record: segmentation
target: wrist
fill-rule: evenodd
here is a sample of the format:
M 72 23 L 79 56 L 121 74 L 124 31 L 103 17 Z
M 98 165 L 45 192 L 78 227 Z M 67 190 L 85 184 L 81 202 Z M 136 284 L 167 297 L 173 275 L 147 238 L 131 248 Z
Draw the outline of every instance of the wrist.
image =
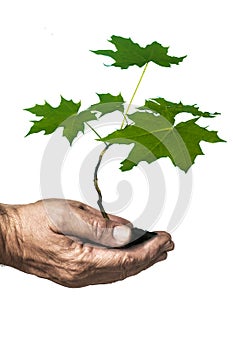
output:
M 8 265 L 12 265 L 12 261 L 17 244 L 18 239 L 17 234 L 18 230 L 17 229 L 17 209 L 13 207 L 15 206 L 0 203 L 0 264 Z
M 5 238 L 6 232 L 7 212 L 4 204 L 0 204 L 0 264 L 4 264 L 5 262 L 5 243 L 6 239 Z

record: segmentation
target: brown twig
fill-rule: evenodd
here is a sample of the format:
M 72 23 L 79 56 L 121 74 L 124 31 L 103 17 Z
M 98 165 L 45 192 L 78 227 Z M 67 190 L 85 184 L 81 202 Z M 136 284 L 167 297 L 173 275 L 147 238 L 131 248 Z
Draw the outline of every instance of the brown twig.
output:
M 106 144 L 105 148 L 102 151 L 99 156 L 99 159 L 97 164 L 95 168 L 94 175 L 94 185 L 99 197 L 97 203 L 101 212 L 102 216 L 107 220 L 109 220 L 109 217 L 105 210 L 103 206 L 102 198 L 102 194 L 98 183 L 98 171 L 101 164 L 102 159 L 104 155 L 107 150 L 111 145 L 112 144 Z

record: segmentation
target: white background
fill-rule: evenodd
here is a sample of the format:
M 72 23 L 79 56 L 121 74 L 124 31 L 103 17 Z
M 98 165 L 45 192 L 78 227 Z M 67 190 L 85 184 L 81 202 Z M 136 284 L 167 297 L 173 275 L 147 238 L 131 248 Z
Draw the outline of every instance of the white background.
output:
M 78 101 L 82 99 L 84 107 L 96 102 L 95 92 L 122 93 L 128 101 L 140 73 L 139 67 L 132 67 L 127 71 L 102 66 L 108 59 L 90 53 L 89 49 L 103 49 L 109 47 L 106 41 L 113 34 L 129 37 L 143 45 L 156 41 L 171 47 L 170 53 L 177 56 L 188 54 L 187 59 L 179 66 L 168 69 L 150 65 L 135 101 L 138 105 L 144 98 L 162 96 L 170 100 L 193 104 L 198 103 L 202 110 L 222 112 L 222 116 L 206 123 L 229 143 L 202 144 L 205 155 L 198 158 L 193 168 L 193 184 L 191 204 L 183 222 L 172 234 L 177 247 L 167 260 L 132 278 L 110 285 L 89 287 L 81 289 L 68 289 L 7 267 L 0 267 L 0 345 L 3 350 L 20 349 L 121 349 L 140 349 L 181 350 L 232 349 L 233 304 L 232 271 L 232 125 L 232 19 L 230 1 L 165 1 L 144 1 L 136 3 L 124 1 L 50 1 L 2 0 L 0 7 L 1 58 L 0 73 L 1 103 L 0 153 L 1 164 L 0 199 L 2 203 L 23 203 L 32 202 L 40 198 L 40 174 L 41 160 L 49 138 L 39 134 L 24 138 L 30 126 L 30 115 L 23 109 L 46 100 L 55 105 L 59 103 L 59 95 Z M 161 161 L 168 182 L 176 181 L 175 171 L 169 161 Z M 156 229 L 165 229 L 171 213 L 166 209 Z M 105 191 L 111 191 L 116 184 L 106 180 Z M 137 210 L 137 202 L 132 201 L 130 211 Z M 74 193 L 72 198 L 81 199 Z

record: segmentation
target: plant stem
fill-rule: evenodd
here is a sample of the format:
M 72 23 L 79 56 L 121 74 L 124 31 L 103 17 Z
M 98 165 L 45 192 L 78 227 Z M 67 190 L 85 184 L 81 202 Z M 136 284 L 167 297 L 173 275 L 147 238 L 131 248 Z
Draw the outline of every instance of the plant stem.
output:
M 99 156 L 99 159 L 95 168 L 94 175 L 94 185 L 99 197 L 97 203 L 101 212 L 102 216 L 107 220 L 109 220 L 109 218 L 103 206 L 102 201 L 102 193 L 99 186 L 98 181 L 98 171 L 101 164 L 102 159 L 107 149 L 112 145 L 105 142 L 105 147 Z M 87 122 L 85 122 L 88 127 L 97 135 L 100 140 L 101 138 L 101 137 L 97 131 Z
M 100 153 L 98 162 L 95 168 L 94 175 L 94 185 L 99 197 L 97 203 L 100 209 L 102 216 L 107 220 L 109 220 L 108 214 L 106 212 L 103 206 L 102 199 L 102 195 L 101 191 L 99 187 L 98 180 L 98 171 L 101 164 L 102 159 L 104 155 L 107 150 L 111 145 L 112 144 L 106 144 L 105 148 Z
M 112 145 L 105 142 L 105 147 L 99 156 L 99 159 L 95 168 L 94 175 L 94 185 L 99 197 L 97 203 L 101 212 L 102 216 L 107 220 L 109 220 L 109 218 L 103 206 L 102 201 L 102 195 L 98 182 L 98 171 L 103 157 L 105 153 L 110 146 L 110 145 Z M 97 135 L 100 140 L 101 138 L 101 137 L 99 133 L 87 122 L 85 122 L 88 127 Z
M 112 145 L 105 142 L 105 148 L 101 151 L 94 173 L 94 185 L 96 190 L 98 194 L 98 199 L 97 203 L 101 212 L 102 216 L 107 220 L 109 220 L 109 217 L 105 210 L 103 206 L 102 194 L 98 183 L 98 171 L 101 164 L 102 159 L 107 150 L 107 149 Z M 124 115 L 123 116 L 123 120 L 120 129 L 124 128 L 124 123 L 127 122 L 127 115 L 132 104 L 134 98 L 137 92 L 142 80 L 148 66 L 148 63 L 146 63 L 143 70 L 136 87 L 131 98 L 130 102 Z M 102 138 L 101 137 L 95 129 L 87 122 L 86 123 L 89 127 L 98 137 L 98 138 Z
M 123 120 L 121 126 L 121 130 L 123 127 L 125 122 L 127 122 L 127 115 L 131 106 L 135 96 L 137 92 L 142 80 L 148 66 L 148 61 L 145 65 L 143 70 L 136 87 L 130 100 L 130 102 L 124 115 L 123 116 Z
M 87 122 L 85 122 L 88 127 L 97 135 L 100 140 L 101 138 L 101 137 L 97 131 Z M 107 145 L 106 141 L 105 143 L 104 141 L 105 145 Z

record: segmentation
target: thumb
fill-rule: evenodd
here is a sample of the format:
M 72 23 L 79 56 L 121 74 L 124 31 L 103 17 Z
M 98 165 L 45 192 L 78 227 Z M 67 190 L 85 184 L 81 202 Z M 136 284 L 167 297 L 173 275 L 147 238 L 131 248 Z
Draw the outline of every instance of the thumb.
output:
M 107 220 L 98 218 L 96 218 L 91 226 L 91 234 L 88 238 L 92 241 L 108 247 L 119 247 L 123 246 L 127 244 L 131 241 L 132 237 L 132 230 L 131 230 L 133 225 L 129 222 L 125 220 L 125 222 L 112 221 L 111 219 Z
M 119 225 L 114 227 L 112 232 L 113 240 L 115 241 L 112 243 L 117 245 L 115 246 L 122 246 L 127 244 L 131 241 L 132 237 L 132 232 L 131 227 L 128 226 L 130 225 Z
M 66 231 L 66 234 L 70 234 L 79 238 L 84 241 L 89 241 L 97 243 L 105 246 L 114 248 L 123 246 L 129 243 L 132 239 L 132 229 L 133 225 L 125 219 L 119 218 L 121 220 L 107 220 L 103 218 L 94 216 L 96 217 L 81 218 L 77 221 L 73 221 L 71 230 Z M 69 223 L 69 229 L 71 226 Z
M 65 224 L 62 231 L 65 234 L 69 236 L 74 236 L 79 238 L 84 241 L 89 241 L 109 247 L 120 247 L 125 245 L 129 243 L 132 239 L 132 231 L 133 225 L 127 220 L 117 216 L 113 215 L 109 215 L 109 219 L 103 218 L 99 211 L 93 208 L 86 205 L 79 206 L 75 203 L 71 202 L 71 210 L 64 212 L 64 216 L 63 221 Z

